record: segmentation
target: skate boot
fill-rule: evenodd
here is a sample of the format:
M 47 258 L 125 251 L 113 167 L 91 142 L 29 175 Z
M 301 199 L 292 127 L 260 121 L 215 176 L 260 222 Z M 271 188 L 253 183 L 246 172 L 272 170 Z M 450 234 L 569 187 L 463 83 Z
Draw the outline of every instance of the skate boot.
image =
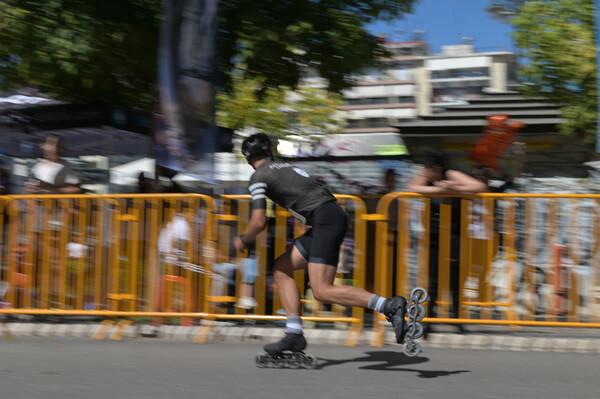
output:
M 285 351 L 296 352 L 301 352 L 306 348 L 307 344 L 303 334 L 299 333 L 286 333 L 285 337 L 281 341 L 274 343 L 265 345 L 264 349 L 269 355 L 274 356 L 278 355 Z
M 286 333 L 286 336 L 280 341 L 276 343 L 270 344 L 264 346 L 265 353 L 261 353 L 257 354 L 255 359 L 257 367 L 262 368 L 300 368 L 315 369 L 318 365 L 316 357 L 308 353 L 304 353 L 303 350 L 306 346 L 306 341 L 302 333 Z
M 401 296 L 397 296 L 387 299 L 384 303 L 382 312 L 386 317 L 389 322 L 394 326 L 396 338 L 396 342 L 400 344 L 404 342 L 404 339 L 406 331 L 405 323 L 406 307 L 407 302 L 405 298 Z

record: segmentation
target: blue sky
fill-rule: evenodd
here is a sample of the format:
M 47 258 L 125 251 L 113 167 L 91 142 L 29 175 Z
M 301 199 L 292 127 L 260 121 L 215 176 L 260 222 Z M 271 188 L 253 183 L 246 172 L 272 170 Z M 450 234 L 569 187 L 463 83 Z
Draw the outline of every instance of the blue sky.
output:
M 441 53 L 441 45 L 460 44 L 463 37 L 469 37 L 474 39 L 472 44 L 480 51 L 491 51 L 500 49 L 509 50 L 514 50 L 510 34 L 511 30 L 510 26 L 495 19 L 484 10 L 489 4 L 489 0 L 421 0 L 413 6 L 413 14 L 408 14 L 402 19 L 388 23 L 382 22 L 373 23 L 367 28 L 374 34 L 386 33 L 389 41 L 398 42 L 411 40 L 413 31 L 420 30 L 425 32 L 424 40 L 430 44 L 432 53 Z

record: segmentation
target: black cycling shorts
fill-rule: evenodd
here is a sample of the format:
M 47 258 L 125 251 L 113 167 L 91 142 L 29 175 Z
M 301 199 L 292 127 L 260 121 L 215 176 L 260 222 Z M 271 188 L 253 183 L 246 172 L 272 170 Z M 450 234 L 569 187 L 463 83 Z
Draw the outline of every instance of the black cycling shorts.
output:
M 312 219 L 312 228 L 303 235 L 297 238 L 294 242 L 295 247 L 299 250 L 302 256 L 311 263 L 320 263 L 337 267 L 339 259 L 340 248 L 347 229 L 348 217 L 344 210 L 336 202 L 332 201 L 320 206 L 315 212 Z

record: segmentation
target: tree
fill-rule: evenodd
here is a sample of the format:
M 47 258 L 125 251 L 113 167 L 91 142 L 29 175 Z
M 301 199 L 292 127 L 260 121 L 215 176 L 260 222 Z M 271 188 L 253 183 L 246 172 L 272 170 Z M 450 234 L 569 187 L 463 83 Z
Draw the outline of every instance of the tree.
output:
M 156 57 L 161 10 L 161 0 L 106 0 L 102 1 L 76 0 L 0 0 L 0 75 L 4 75 L 3 88 L 25 85 L 34 85 L 58 98 L 70 100 L 99 100 L 151 109 L 156 93 Z M 384 51 L 376 38 L 364 29 L 365 24 L 377 19 L 395 19 L 410 11 L 413 0 L 222 0 L 219 5 L 219 29 L 218 36 L 220 83 L 227 91 L 233 87 L 232 76 L 238 64 L 246 64 L 244 79 L 261 79 L 261 88 L 296 87 L 304 67 L 312 67 L 328 80 L 332 91 L 339 91 L 349 86 L 352 73 L 374 62 Z
M 245 78 L 267 78 L 261 82 L 264 87 L 296 86 L 305 67 L 312 67 L 329 82 L 329 90 L 337 92 L 351 85 L 350 74 L 372 64 L 386 52 L 380 45 L 380 41 L 364 29 L 365 25 L 378 19 L 389 20 L 397 19 L 410 12 L 414 0 L 292 0 L 288 1 L 274 0 L 225 0 L 220 3 L 220 18 L 219 47 L 224 61 L 220 64 L 225 87 L 232 87 L 229 80 L 237 63 L 246 64 Z
M 158 0 L 107 0 L 103 1 L 73 0 L 18 1 L 0 0 L 0 75 L 4 75 L 3 88 L 33 86 L 60 99 L 71 100 L 96 100 L 131 106 L 151 107 L 155 96 L 156 68 L 156 58 L 160 4 Z
M 283 138 L 291 136 L 298 136 L 308 139 L 338 132 L 343 124 L 343 120 L 338 115 L 338 110 L 343 102 L 340 95 L 318 88 L 299 86 L 294 91 L 290 88 L 268 89 L 260 92 L 256 89 L 264 85 L 265 78 L 248 81 L 237 75 L 233 80 L 233 87 L 229 94 L 221 90 L 217 97 L 218 107 L 217 119 L 220 126 L 239 131 L 250 128 L 255 132 L 261 132 L 273 136 Z
M 511 22 L 515 28 L 514 37 L 520 50 L 519 55 L 525 60 L 519 74 L 523 81 L 522 89 L 525 95 L 543 97 L 561 106 L 562 117 L 567 121 L 560 126 L 563 133 L 584 135 L 587 142 L 593 141 L 596 134 L 597 106 L 596 71 L 596 50 L 594 42 L 594 9 L 592 0 L 544 0 L 525 2 L 518 10 L 517 14 Z

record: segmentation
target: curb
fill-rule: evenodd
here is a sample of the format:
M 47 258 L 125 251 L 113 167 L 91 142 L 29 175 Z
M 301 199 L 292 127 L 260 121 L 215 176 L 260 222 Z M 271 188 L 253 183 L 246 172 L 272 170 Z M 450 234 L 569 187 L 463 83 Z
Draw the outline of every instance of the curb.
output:
M 419 340 L 423 348 L 439 348 L 545 352 L 600 353 L 600 338 L 563 337 L 511 336 L 496 334 L 481 334 L 471 333 L 463 334 L 441 333 L 432 333 L 425 339 Z M 21 323 L 4 323 L 5 336 L 24 337 L 92 338 L 100 323 L 74 324 Z M 208 336 L 207 342 L 273 342 L 283 336 L 284 330 L 280 327 L 242 326 L 228 322 L 216 322 Z M 174 325 L 165 325 L 154 328 L 147 325 L 133 325 L 127 327 L 123 337 L 129 339 L 170 341 L 193 341 L 200 327 L 196 326 L 190 327 Z M 347 330 L 335 329 L 305 329 L 306 339 L 313 344 L 326 344 L 343 345 L 346 338 Z M 372 331 L 363 329 L 356 343 L 361 346 L 369 346 L 373 335 Z M 385 332 L 384 345 L 396 345 L 393 331 L 389 330 Z M 149 338 L 147 334 L 149 328 L 157 332 L 156 336 Z M 115 327 L 111 327 L 108 332 L 108 337 Z

